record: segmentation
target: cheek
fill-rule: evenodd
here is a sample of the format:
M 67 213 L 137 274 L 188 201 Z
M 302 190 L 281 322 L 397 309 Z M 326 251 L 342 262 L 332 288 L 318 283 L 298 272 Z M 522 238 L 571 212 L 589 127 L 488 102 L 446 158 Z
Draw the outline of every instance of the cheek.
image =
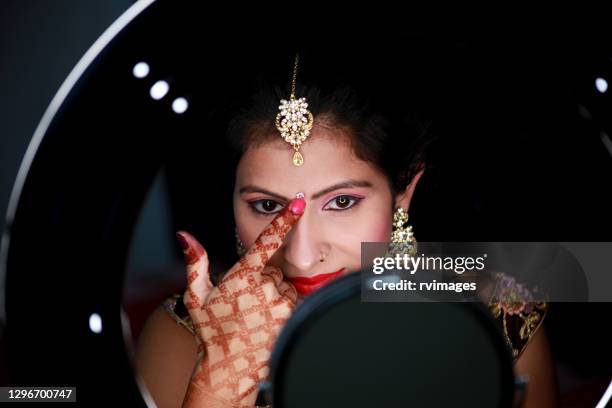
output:
M 352 218 L 340 223 L 334 225 L 333 231 L 327 231 L 328 234 L 337 238 L 336 242 L 348 244 L 352 247 L 357 248 L 361 248 L 361 242 L 389 242 L 392 226 L 391 218 L 385 212 L 373 211 L 371 212 L 363 213 L 354 219 Z
M 379 217 L 371 226 L 370 231 L 371 229 L 369 241 L 376 242 L 389 241 L 392 229 L 392 225 L 391 220 L 387 217 Z
M 353 232 L 360 237 L 360 242 L 385 242 L 389 240 L 392 228 L 391 220 L 388 217 L 376 214 L 370 217 L 362 218 L 359 223 L 357 230 Z
M 351 231 L 360 242 L 388 242 L 393 228 L 393 215 L 391 211 L 391 201 L 386 199 L 383 195 L 379 194 L 371 197 L 372 199 L 368 204 L 358 215 L 358 220 L 354 221 Z
M 241 207 L 237 208 L 235 207 L 234 213 L 236 229 L 239 237 L 245 247 L 248 248 L 254 243 L 260 233 L 266 225 L 266 221 L 263 221 L 257 217 L 247 208 L 246 209 Z

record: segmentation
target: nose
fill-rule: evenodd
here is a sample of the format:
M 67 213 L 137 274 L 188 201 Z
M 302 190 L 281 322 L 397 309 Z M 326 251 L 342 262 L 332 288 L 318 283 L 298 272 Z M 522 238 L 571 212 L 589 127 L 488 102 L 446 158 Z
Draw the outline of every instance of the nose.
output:
M 288 272 L 289 276 L 295 276 L 304 275 L 304 272 L 309 271 L 320 262 L 323 244 L 314 222 L 308 214 L 304 214 L 302 217 L 289 233 L 285 240 L 284 256 L 286 261 L 289 265 Z

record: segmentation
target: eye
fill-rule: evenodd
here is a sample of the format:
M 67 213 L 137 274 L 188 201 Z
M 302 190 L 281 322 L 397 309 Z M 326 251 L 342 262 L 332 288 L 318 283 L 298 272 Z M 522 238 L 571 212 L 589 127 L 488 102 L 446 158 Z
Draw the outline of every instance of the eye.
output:
M 249 203 L 250 206 L 256 213 L 265 215 L 274 214 L 278 212 L 282 209 L 282 205 L 272 200 L 266 199 L 258 200 L 250 202 Z
M 349 209 L 358 203 L 362 199 L 347 195 L 341 195 L 329 201 L 325 208 L 334 211 L 340 211 Z M 328 206 L 332 206 L 329 209 Z

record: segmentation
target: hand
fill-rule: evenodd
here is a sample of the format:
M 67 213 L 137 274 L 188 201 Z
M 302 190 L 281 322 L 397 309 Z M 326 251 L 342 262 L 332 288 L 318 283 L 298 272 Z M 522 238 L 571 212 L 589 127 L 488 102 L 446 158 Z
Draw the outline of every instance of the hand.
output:
M 297 300 L 297 292 L 294 286 L 285 280 L 280 268 L 265 265 L 282 243 L 287 234 L 299 219 L 305 207 L 304 198 L 297 198 L 285 207 L 263 231 L 249 250 L 227 273 L 217 287 L 210 283 L 208 254 L 194 237 L 184 232 L 177 233 L 182 242 L 187 264 L 188 286 L 184 296 L 184 302 L 194 324 L 200 345 L 200 355 L 185 398 L 184 406 L 195 406 L 206 403 L 207 407 L 221 407 L 254 406 L 258 391 L 258 383 L 267 377 L 269 357 L 276 338 L 295 307 Z

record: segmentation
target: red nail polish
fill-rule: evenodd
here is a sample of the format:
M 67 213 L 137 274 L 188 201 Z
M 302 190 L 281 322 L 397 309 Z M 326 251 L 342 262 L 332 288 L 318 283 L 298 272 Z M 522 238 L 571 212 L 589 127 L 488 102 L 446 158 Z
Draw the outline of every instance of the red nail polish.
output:
M 177 231 L 176 236 L 184 252 L 185 251 L 189 248 L 189 245 L 185 237 L 179 232 L 178 233 Z
M 290 210 L 293 214 L 297 215 L 301 215 L 304 211 L 306 204 L 306 202 L 304 198 L 298 198 L 293 201 L 291 205 Z

